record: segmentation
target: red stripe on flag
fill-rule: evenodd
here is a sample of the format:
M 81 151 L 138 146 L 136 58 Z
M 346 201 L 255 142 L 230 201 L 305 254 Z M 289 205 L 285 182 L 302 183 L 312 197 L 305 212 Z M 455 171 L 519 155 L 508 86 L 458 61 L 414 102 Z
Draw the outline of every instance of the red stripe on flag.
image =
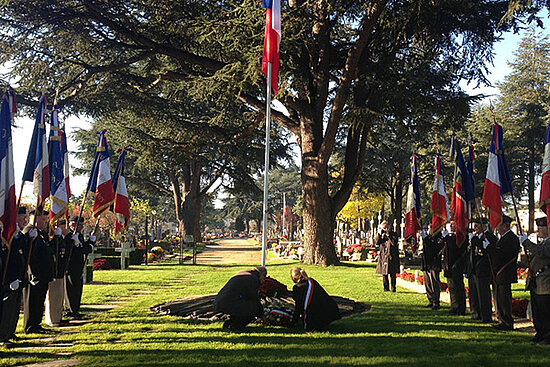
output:
M 482 200 L 482 204 L 489 209 L 489 214 L 490 224 L 493 229 L 495 229 L 497 225 L 501 223 L 502 219 L 502 199 L 500 193 L 500 186 L 499 186 L 490 180 L 486 178 L 485 185 Z

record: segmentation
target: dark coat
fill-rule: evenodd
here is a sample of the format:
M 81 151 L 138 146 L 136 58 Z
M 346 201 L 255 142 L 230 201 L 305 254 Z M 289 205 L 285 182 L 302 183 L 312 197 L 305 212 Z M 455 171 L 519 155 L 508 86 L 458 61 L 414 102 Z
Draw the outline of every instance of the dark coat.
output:
M 488 246 L 495 245 L 498 240 L 494 234 L 486 230 L 481 236 L 475 235 L 471 238 L 469 247 L 468 248 L 468 263 L 465 272 L 469 277 L 474 275 L 481 278 L 491 277 L 491 268 L 488 253 L 482 244 L 486 238 L 489 242 Z
M 337 303 L 328 294 L 316 280 L 310 278 L 301 281 L 294 285 L 293 290 L 293 296 L 295 303 L 295 308 L 293 321 L 302 320 L 305 331 L 325 330 L 330 322 L 341 318 Z M 310 296 L 306 306 L 306 299 L 308 295 L 308 291 L 311 286 Z
M 40 230 L 39 229 L 38 235 L 33 241 L 31 238 L 29 247 L 30 251 L 29 270 L 30 268 L 29 276 L 29 280 L 32 281 L 49 282 L 54 279 L 55 266 L 54 263 L 54 252 L 50 245 L 47 234 Z
M 72 276 L 78 276 L 82 275 L 86 259 L 88 254 L 92 252 L 93 247 L 90 241 L 85 241 L 83 235 L 78 233 L 79 243 L 76 243 L 71 239 L 72 235 L 70 232 L 65 238 L 68 244 L 69 248 L 69 254 L 66 273 Z
M 68 262 L 69 258 L 70 249 L 72 242 L 68 238 L 61 236 L 54 236 L 50 242 L 50 246 L 54 254 L 54 261 L 55 265 L 54 270 L 54 278 L 58 279 L 63 278 L 66 272 Z
M 487 246 L 487 249 L 491 262 L 494 274 L 494 278 L 497 284 L 501 285 L 513 283 L 517 283 L 517 258 L 520 248 L 519 239 L 512 231 L 508 231 L 505 235 L 500 238 L 496 244 Z
M 12 242 L 9 260 L 7 263 L 8 267 L 6 273 L 5 286 L 16 280 L 25 281 L 27 252 L 28 248 L 28 238 L 26 235 L 19 231 L 15 236 Z M 3 257 L 7 257 L 7 246 L 3 243 L 1 243 L 2 249 Z
M 233 276 L 218 293 L 215 299 L 214 306 L 215 312 L 244 317 L 262 316 L 263 312 L 258 293 L 260 285 L 259 273 L 255 270 L 248 271 L 242 271 Z
M 432 270 L 439 271 L 441 270 L 441 252 L 443 248 L 444 242 L 440 232 L 439 234 L 433 235 L 429 235 L 424 238 L 423 242 L 422 265 L 421 271 L 428 271 Z
M 379 257 L 376 269 L 376 274 L 386 275 L 391 274 L 396 274 L 400 273 L 400 264 L 398 242 L 397 234 L 393 232 L 386 233 L 383 233 L 376 238 L 375 243 L 379 252 Z
M 459 274 L 463 274 L 466 260 L 464 256 L 467 248 L 467 242 L 463 243 L 461 247 L 457 246 L 456 241 L 456 235 L 452 233 L 444 237 L 444 276 L 448 278 L 454 276 L 452 275 L 458 276 Z
M 550 237 L 547 238 L 539 245 L 534 244 L 528 240 L 522 243 L 528 252 L 530 263 L 530 275 L 527 280 L 526 288 L 538 295 L 550 295 Z

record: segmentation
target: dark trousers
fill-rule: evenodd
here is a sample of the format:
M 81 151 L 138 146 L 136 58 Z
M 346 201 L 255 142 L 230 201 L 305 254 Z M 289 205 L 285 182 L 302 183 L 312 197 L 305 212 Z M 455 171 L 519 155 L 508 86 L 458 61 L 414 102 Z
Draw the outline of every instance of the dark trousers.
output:
M 469 300 L 471 316 L 475 319 L 480 319 L 484 322 L 488 322 L 492 321 L 492 306 L 490 285 L 491 281 L 490 277 L 480 277 L 475 274 L 468 278 L 469 290 Z
M 513 329 L 512 304 L 512 299 L 511 284 L 509 283 L 507 284 L 493 284 L 493 294 L 497 316 L 499 323 L 502 324 L 511 329 Z
M 440 306 L 440 270 L 429 270 L 424 272 L 424 279 L 426 292 L 428 300 L 430 305 L 435 306 Z
M 228 322 L 229 328 L 234 331 L 242 331 L 249 323 L 255 319 L 255 316 L 240 316 L 230 315 Z
M 9 290 L 4 296 L 3 301 L 3 312 L 0 319 L 0 341 L 6 341 L 11 338 L 14 334 L 16 329 L 19 317 L 21 307 L 22 295 L 22 288 L 17 289 L 19 290 L 13 291 Z
M 391 279 L 391 288 L 394 293 L 396 290 L 396 274 L 385 274 L 387 275 L 382 275 L 384 289 L 385 291 L 389 291 L 390 289 L 390 281 Z M 390 279 L 388 279 L 389 276 Z
M 35 285 L 30 284 L 23 289 L 24 311 L 24 328 L 25 332 L 29 332 L 36 328 L 40 327 L 44 312 L 46 295 L 48 290 L 48 282 L 43 281 L 39 281 L 39 283 Z
M 82 273 L 78 274 L 67 274 L 65 277 L 65 299 L 66 303 L 69 313 L 75 315 L 79 313 L 81 302 L 83 287 L 83 277 Z
M 538 339 L 550 341 L 550 295 L 538 295 L 531 290 L 531 305 L 533 318 L 533 322 L 536 333 L 535 337 Z
M 457 272 L 453 270 L 452 276 L 447 278 L 449 292 L 450 296 L 451 306 L 451 311 L 461 315 L 465 314 L 466 308 L 466 299 L 465 294 L 464 279 L 462 273 Z

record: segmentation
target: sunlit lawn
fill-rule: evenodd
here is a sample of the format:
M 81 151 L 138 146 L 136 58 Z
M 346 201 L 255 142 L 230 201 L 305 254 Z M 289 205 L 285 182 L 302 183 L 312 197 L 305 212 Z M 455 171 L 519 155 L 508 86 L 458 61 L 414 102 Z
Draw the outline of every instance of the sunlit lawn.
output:
M 0 349 L 1 356 L 0 365 L 10 365 L 64 358 L 77 358 L 86 366 L 297 366 L 330 365 L 337 366 L 394 365 L 412 366 L 485 365 L 504 366 L 550 365 L 550 347 L 530 344 L 530 335 L 520 331 L 497 332 L 464 316 L 460 317 L 448 315 L 448 306 L 436 312 L 423 307 L 426 303 L 425 296 L 400 288 L 397 293 L 384 292 L 372 265 L 352 263 L 326 268 L 305 265 L 307 272 L 324 286 L 329 293 L 366 302 L 372 306 L 371 311 L 334 322 L 330 331 L 308 335 L 301 330 L 252 325 L 243 333 L 235 334 L 222 331 L 220 322 L 197 322 L 169 316 L 159 316 L 149 311 L 150 306 L 180 297 L 216 293 L 233 273 L 252 265 L 225 266 L 179 265 L 174 261 L 144 266 L 136 266 L 129 270 L 96 271 L 93 278 L 99 283 L 84 286 L 84 304 L 101 304 L 126 299 L 125 304 L 110 311 L 93 314 L 93 321 L 78 328 L 76 333 L 60 335 L 58 341 L 75 344 L 64 348 Z M 271 261 L 268 265 L 268 274 L 291 287 L 289 270 L 296 262 Z M 33 337 L 23 336 L 27 342 L 33 342 Z M 69 357 L 55 353 L 72 352 Z

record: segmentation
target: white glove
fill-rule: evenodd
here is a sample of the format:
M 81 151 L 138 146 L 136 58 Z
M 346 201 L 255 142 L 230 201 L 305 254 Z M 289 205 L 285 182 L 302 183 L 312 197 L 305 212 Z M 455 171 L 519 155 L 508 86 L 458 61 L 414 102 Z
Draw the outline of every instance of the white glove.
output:
M 94 235 L 90 235 L 89 239 L 90 241 L 95 243 L 96 241 L 96 236 Z
M 422 239 L 426 238 L 427 235 L 425 230 L 423 228 L 420 232 L 420 234 L 422 238 Z
M 54 233 L 55 236 L 60 236 L 62 233 L 62 231 L 60 227 L 56 227 L 58 228 L 55 228 Z
M 472 240 L 472 238 L 476 235 L 473 233 L 469 233 L 469 239 Z
M 9 284 L 9 288 L 13 291 L 17 291 L 15 290 L 19 289 L 19 285 L 21 282 L 21 280 L 17 279 L 15 280 Z
M 490 242 L 486 239 L 484 239 L 482 244 L 484 249 L 485 249 L 489 246 Z
M 37 237 L 38 236 L 38 232 L 36 228 L 32 228 L 29 232 L 29 234 L 28 232 L 30 238 L 33 239 Z
M 528 239 L 528 235 L 526 234 L 522 234 L 521 236 L 520 234 L 519 241 L 520 239 L 520 244 L 522 244 Z
M 40 282 L 37 280 L 32 279 L 28 281 L 30 282 L 29 283 L 34 286 L 35 286 Z
M 444 229 L 441 231 L 442 237 L 447 237 L 445 236 L 449 235 L 449 232 L 445 229 Z
M 71 241 L 72 239 L 75 245 L 80 243 L 79 239 L 79 235 L 76 233 L 74 233 L 71 238 Z

